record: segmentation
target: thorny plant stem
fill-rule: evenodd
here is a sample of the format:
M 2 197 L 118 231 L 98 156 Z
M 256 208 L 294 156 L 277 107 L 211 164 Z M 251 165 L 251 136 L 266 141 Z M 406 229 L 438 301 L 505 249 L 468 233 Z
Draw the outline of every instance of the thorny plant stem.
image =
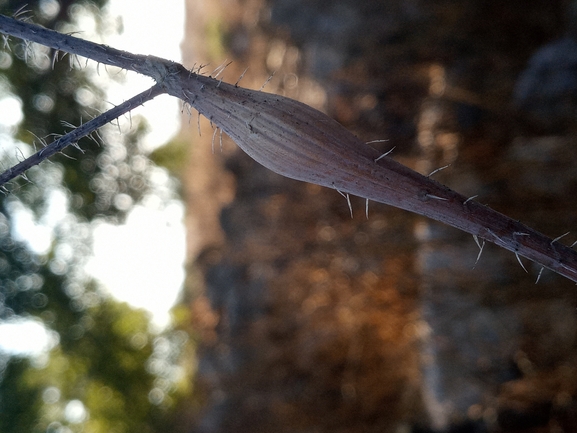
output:
M 79 126 L 72 131 L 64 135 L 24 160 L 0 174 L 0 186 L 22 174 L 30 168 L 40 163 L 51 156 L 61 151 L 68 146 L 76 143 L 82 138 L 89 135 L 106 124 L 159 95 L 165 92 L 160 84 L 155 84 L 154 86 L 87 122 Z
M 99 44 L 62 34 L 53 30 L 42 27 L 37 25 L 0 15 L 0 29 L 1 33 L 44 45 L 53 49 L 67 53 L 75 54 L 95 61 L 101 63 L 119 67 L 123 69 L 139 72 L 138 65 L 142 64 L 146 56 L 134 54 Z
M 163 91 L 188 103 L 228 135 L 253 159 L 275 172 L 285 176 L 335 189 L 344 195 L 351 194 L 404 209 L 450 225 L 473 235 L 476 241 L 483 238 L 515 253 L 518 259 L 521 255 L 577 283 L 577 252 L 559 242 L 560 238 L 552 239 L 508 217 L 454 191 L 398 163 L 362 142 L 337 122 L 324 114 L 306 105 L 288 98 L 245 89 L 188 71 L 180 64 L 156 57 L 136 55 L 54 32 L 35 25 L 0 16 L 0 32 L 36 42 L 99 62 L 124 68 L 149 76 L 159 83 L 154 87 L 159 93 Z
M 41 44 L 59 51 L 84 57 L 102 63 L 146 75 L 158 82 L 163 80 L 165 68 L 163 63 L 169 61 L 157 57 L 135 54 L 74 37 L 70 35 L 64 34 L 30 23 L 0 15 L 0 33 Z

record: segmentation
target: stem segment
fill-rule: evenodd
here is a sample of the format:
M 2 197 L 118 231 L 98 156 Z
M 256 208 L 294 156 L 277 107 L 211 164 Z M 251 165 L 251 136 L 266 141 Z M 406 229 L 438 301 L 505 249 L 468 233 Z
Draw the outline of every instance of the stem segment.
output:
M 60 152 L 69 145 L 76 143 L 81 139 L 111 121 L 119 117 L 147 101 L 152 99 L 160 94 L 164 93 L 163 87 L 156 83 L 154 86 L 91 120 L 79 126 L 69 133 L 61 137 L 23 161 L 0 174 L 0 186 L 20 175 L 33 166 L 38 164 L 56 153 Z

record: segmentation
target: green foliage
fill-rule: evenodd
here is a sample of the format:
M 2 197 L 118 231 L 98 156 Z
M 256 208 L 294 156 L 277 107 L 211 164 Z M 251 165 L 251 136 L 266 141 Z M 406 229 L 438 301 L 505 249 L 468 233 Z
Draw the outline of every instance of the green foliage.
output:
M 152 152 L 149 158 L 157 165 L 166 168 L 171 174 L 177 178 L 181 178 L 184 170 L 188 163 L 188 160 L 190 145 L 183 140 L 175 139 Z
M 186 346 L 180 333 L 169 332 L 164 336 L 156 336 L 148 331 L 149 319 L 144 311 L 131 309 L 128 305 L 104 298 L 99 304 L 86 309 L 74 332 L 61 337 L 61 344 L 51 351 L 46 364 L 32 367 L 27 359 L 11 358 L 4 372 L 4 379 L 0 384 L 0 432 L 5 433 L 28 431 L 41 432 L 55 430 L 59 426 L 65 426 L 73 432 L 148 432 L 163 431 L 170 422 L 172 403 L 171 397 L 177 390 L 177 385 L 153 372 L 161 367 L 167 372 L 174 368 L 172 361 L 179 358 L 179 348 L 169 345 L 169 340 L 176 339 L 181 347 Z M 164 345 L 163 350 L 154 347 L 160 344 Z M 155 367 L 154 362 L 161 363 Z
M 11 358 L 1 370 L 3 374 L 2 382 L 0 382 L 0 412 L 3 414 L 0 417 L 0 432 L 5 433 L 32 432 L 37 421 L 37 417 L 30 415 L 39 413 L 42 404 L 41 395 L 42 391 L 39 387 L 31 386 L 26 380 L 27 373 L 31 371 L 32 368 L 28 359 L 20 358 Z
M 209 20 L 206 26 L 205 31 L 206 36 L 205 43 L 207 47 L 207 53 L 210 58 L 215 59 L 222 59 L 226 51 L 225 45 L 224 23 L 217 18 Z

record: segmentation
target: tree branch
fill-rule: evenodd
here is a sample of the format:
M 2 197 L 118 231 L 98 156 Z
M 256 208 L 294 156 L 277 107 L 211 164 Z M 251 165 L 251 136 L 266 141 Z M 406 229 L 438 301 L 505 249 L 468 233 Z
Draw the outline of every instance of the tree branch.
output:
M 43 161 L 56 153 L 60 152 L 69 145 L 76 143 L 82 138 L 88 135 L 108 123 L 158 95 L 164 93 L 162 86 L 156 83 L 154 86 L 91 120 L 79 126 L 72 131 L 56 140 L 36 153 L 0 174 L 0 187 L 9 181 L 20 175 L 33 166 L 39 164 Z

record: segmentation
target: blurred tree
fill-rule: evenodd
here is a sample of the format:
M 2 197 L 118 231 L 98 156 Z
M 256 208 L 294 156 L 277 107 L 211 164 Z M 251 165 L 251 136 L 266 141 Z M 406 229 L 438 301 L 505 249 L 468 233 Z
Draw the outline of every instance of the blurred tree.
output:
M 84 65 L 75 57 L 67 57 L 43 46 L 11 39 L 8 48 L 3 51 L 0 66 L 0 90 L 3 97 L 12 96 L 20 100 L 23 118 L 14 135 L 26 143 L 35 137 L 37 146 L 69 131 L 86 119 L 97 115 L 104 107 L 102 90 L 95 86 L 85 72 Z M 141 152 L 137 146 L 131 146 L 131 151 L 124 157 L 111 157 L 105 146 L 85 145 L 81 142 L 83 161 L 79 166 L 76 160 L 62 155 L 57 159 L 60 175 L 69 191 L 70 201 L 75 213 L 84 218 L 90 219 L 97 215 L 122 218 L 126 210 L 113 205 L 118 194 L 128 195 L 136 202 L 146 190 L 146 184 L 141 182 L 127 183 L 127 178 L 141 170 L 141 159 L 137 157 Z M 57 2 L 48 0 L 40 1 L 28 2 L 27 10 L 34 10 L 34 20 L 45 26 L 67 31 L 74 29 L 67 20 L 84 15 L 92 16 L 98 28 L 102 27 L 99 8 L 107 2 L 103 0 L 90 2 L 76 1 Z M 29 193 L 22 198 L 25 204 L 37 212 L 45 208 L 40 203 L 46 199 L 36 188 L 35 194 Z M 20 2 L 9 2 L 8 6 L 0 10 L 15 11 Z M 136 138 L 143 132 L 137 129 Z M 129 138 L 128 142 L 134 144 L 134 140 Z M 83 143 L 91 143 L 87 138 Z
M 74 156 L 59 155 L 55 162 L 29 171 L 26 176 L 11 183 L 0 199 L 0 319 L 6 319 L 15 314 L 20 315 L 31 314 L 45 319 L 55 317 L 66 323 L 59 332 L 75 321 L 56 311 L 61 307 L 81 311 L 86 294 L 94 290 L 91 285 L 77 284 L 79 265 L 89 253 L 90 235 L 86 222 L 97 217 L 120 222 L 136 202 L 150 191 L 148 176 L 152 166 L 144 156 L 138 141 L 147 128 L 143 121 L 135 121 L 136 127 L 120 140 L 116 137 L 98 145 L 80 142 L 82 161 L 80 165 Z M 70 129 L 69 124 L 78 124 L 101 108 L 96 101 L 102 100 L 102 91 L 92 84 L 84 69 L 76 68 L 78 60 L 74 58 L 70 62 L 49 60 L 59 54 L 46 51 L 38 45 L 10 39 L 0 54 L 0 99 L 12 98 L 19 101 L 23 116 L 19 124 L 0 127 L 1 152 L 0 161 L 7 167 L 16 157 L 33 150 L 23 142 L 14 143 L 12 137 L 21 137 L 27 141 L 33 136 L 37 147 Z M 98 8 L 106 2 L 58 2 L 45 0 L 29 2 L 29 7 L 44 25 L 62 28 L 69 24 L 56 18 L 66 19 L 79 14 L 90 14 L 98 21 Z M 50 251 L 32 251 L 30 243 L 25 240 L 14 224 L 16 216 L 25 217 L 35 223 L 41 222 L 53 229 Z M 66 212 L 70 214 L 56 222 L 51 221 L 50 212 Z M 13 11 L 20 2 L 0 2 L 1 6 Z
M 87 431 L 95 433 L 114 432 L 148 432 L 163 431 L 169 425 L 175 401 L 172 397 L 177 389 L 178 375 L 169 377 L 166 373 L 178 368 L 168 360 L 178 358 L 178 347 L 183 347 L 182 333 L 168 331 L 165 336 L 156 336 L 149 332 L 149 319 L 144 311 L 132 309 L 125 304 L 109 299 L 100 299 L 96 305 L 86 308 L 77 324 L 66 334 L 62 333 L 59 345 L 51 351 L 44 364 L 36 360 L 36 364 L 25 358 L 13 358 L 5 365 L 4 379 L 0 384 L 0 429 L 2 433 L 59 431 L 62 426 L 73 432 Z M 178 345 L 170 344 L 170 339 L 181 338 Z
M 122 142 L 94 137 L 97 144 L 81 140 L 82 163 L 73 157 L 81 151 L 74 149 L 39 168 L 30 170 L 25 177 L 11 183 L 0 197 L 0 321 L 34 317 L 59 335 L 59 343 L 42 361 L 0 354 L 0 432 L 62 431 L 62 426 L 74 431 L 109 432 L 164 431 L 179 376 L 177 341 L 184 345 L 185 339 L 181 332 L 168 331 L 161 337 L 149 332 L 149 319 L 145 313 L 103 297 L 95 282 L 85 276 L 81 268 L 91 252 L 89 220 L 99 218 L 120 222 L 136 202 L 151 190 L 147 177 L 152 166 L 144 156 L 138 141 L 147 128 L 144 122 L 135 120 L 132 132 L 123 135 Z M 84 64 L 35 44 L 30 44 L 11 38 L 0 51 L 0 100 L 11 98 L 19 103 L 23 120 L 11 125 L 0 125 L 0 161 L 4 167 L 33 149 L 24 143 L 34 140 L 37 148 L 103 110 L 103 91 L 93 84 Z M 100 9 L 107 1 L 36 0 L 25 1 L 0 0 L 0 12 L 19 14 L 20 19 L 30 16 L 39 24 L 62 31 L 72 31 L 71 22 L 81 14 L 89 14 L 101 28 Z M 38 247 L 18 227 L 23 219 L 50 228 L 49 245 Z M 65 215 L 54 220 L 54 212 Z

